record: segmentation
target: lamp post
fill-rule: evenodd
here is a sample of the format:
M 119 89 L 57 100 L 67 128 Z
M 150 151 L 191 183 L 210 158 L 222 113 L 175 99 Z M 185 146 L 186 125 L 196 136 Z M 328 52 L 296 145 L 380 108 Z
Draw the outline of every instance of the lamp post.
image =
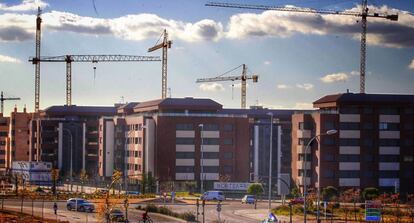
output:
M 310 148 L 310 144 L 311 144 L 313 140 L 317 139 L 319 136 L 326 135 L 332 135 L 337 133 L 337 130 L 336 130 L 332 129 L 334 130 L 329 130 L 325 133 L 324 133 L 317 135 L 310 139 L 306 146 L 304 153 L 303 172 L 304 190 L 303 195 L 304 193 L 304 223 L 308 222 L 307 221 L 306 212 L 306 197 L 307 193 L 306 170 L 307 156 L 307 152 Z M 319 204 L 320 184 L 320 180 L 319 182 L 320 176 L 320 166 L 318 166 L 319 170 L 318 179 L 317 198 L 317 218 L 319 222 Z M 320 164 L 319 160 L 318 163 Z
M 269 115 L 270 115 L 270 136 L 269 141 L 270 139 L 269 154 L 269 163 L 268 188 L 268 211 L 270 214 L 271 210 L 271 203 L 272 185 L 272 159 L 273 147 L 272 143 L 273 133 L 273 113 L 270 112 L 266 114 Z
M 203 143 L 204 125 L 202 124 L 197 125 L 201 128 L 200 136 L 201 138 L 200 155 L 201 153 L 200 164 L 200 191 L 202 195 L 204 192 L 204 185 L 203 177 L 204 179 L 203 158 L 203 147 L 204 141 Z
M 70 136 L 70 178 L 71 190 L 72 192 L 73 180 L 73 163 L 72 165 L 73 161 L 73 136 L 70 130 L 66 128 L 62 128 L 62 131 L 66 131 Z

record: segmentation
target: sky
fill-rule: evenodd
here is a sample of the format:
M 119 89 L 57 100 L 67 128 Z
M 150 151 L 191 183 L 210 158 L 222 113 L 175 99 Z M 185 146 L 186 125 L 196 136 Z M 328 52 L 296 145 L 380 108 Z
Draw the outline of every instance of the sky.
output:
M 21 101 L 5 101 L 6 115 L 16 104 L 20 111 L 25 104 L 30 112 L 34 110 L 34 66 L 27 60 L 35 55 L 35 21 L 38 7 L 42 7 L 42 37 L 41 56 L 87 54 L 117 54 L 151 56 L 161 56 L 160 50 L 148 54 L 147 49 L 157 43 L 163 30 L 166 29 L 173 43 L 168 52 L 168 94 L 172 97 L 189 97 L 212 98 L 227 108 L 240 108 L 240 82 L 220 82 L 199 84 L 194 81 L 198 78 L 216 77 L 242 64 L 247 64 L 249 75 L 259 74 L 258 84 L 248 81 L 247 94 L 247 106 L 260 105 L 268 108 L 281 109 L 287 108 L 307 109 L 312 107 L 312 102 L 325 95 L 347 92 L 359 93 L 360 35 L 361 28 L 359 17 L 210 7 L 204 6 L 207 1 L 191 0 L 121 0 L 0 0 L 0 89 L 8 97 L 20 97 Z M 389 93 L 414 94 L 414 0 L 368 0 L 369 11 L 390 14 L 398 13 L 399 21 L 393 21 L 377 18 L 368 18 L 366 85 L 366 93 Z M 72 63 L 72 105 L 111 105 L 122 102 L 154 100 L 161 97 L 161 62 L 119 62 L 115 63 Z M 65 63 L 41 63 L 41 90 L 40 109 L 54 105 L 63 105 L 65 101 Z M 251 0 L 235 1 L 229 0 L 224 2 L 343 11 L 359 11 L 359 0 Z M 241 75 L 241 69 L 237 69 L 225 75 Z

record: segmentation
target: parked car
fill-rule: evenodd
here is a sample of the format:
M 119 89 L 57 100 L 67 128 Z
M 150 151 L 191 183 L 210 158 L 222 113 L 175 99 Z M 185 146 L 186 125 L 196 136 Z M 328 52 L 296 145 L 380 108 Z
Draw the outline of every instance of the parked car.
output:
M 221 191 L 209 191 L 205 192 L 201 197 L 200 196 L 201 200 L 205 200 L 207 201 L 209 200 L 220 201 L 224 201 L 225 199 L 224 193 Z
M 94 204 L 84 199 L 80 198 L 72 198 L 67 200 L 67 209 L 69 210 L 73 210 L 83 212 L 92 212 L 96 209 L 95 208 Z
M 246 195 L 242 198 L 241 202 L 242 204 L 246 203 L 244 204 L 254 204 L 256 199 L 255 200 L 255 196 L 253 195 Z
M 304 198 L 302 197 L 296 197 L 298 198 L 291 199 L 289 203 L 293 205 L 296 204 L 303 204 L 304 200 Z
M 125 218 L 123 212 L 121 210 L 117 209 L 112 209 L 110 212 L 109 219 L 110 217 L 111 222 L 125 222 Z

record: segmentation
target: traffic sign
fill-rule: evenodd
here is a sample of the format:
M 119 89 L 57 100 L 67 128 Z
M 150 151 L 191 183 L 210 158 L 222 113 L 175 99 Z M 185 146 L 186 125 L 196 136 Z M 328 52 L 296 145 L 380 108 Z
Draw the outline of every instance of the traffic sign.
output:
M 381 202 L 379 201 L 366 201 L 365 206 L 365 220 L 367 221 L 376 222 L 380 222 L 381 220 Z

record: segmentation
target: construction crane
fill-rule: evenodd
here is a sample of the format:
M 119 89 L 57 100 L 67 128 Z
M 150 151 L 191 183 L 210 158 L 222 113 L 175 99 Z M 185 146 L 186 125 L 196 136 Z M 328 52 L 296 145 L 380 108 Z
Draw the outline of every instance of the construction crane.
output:
M 246 83 L 249 79 L 253 80 L 253 84 L 254 83 L 258 82 L 258 75 L 247 75 L 247 65 L 243 64 L 239 66 L 214 78 L 201 78 L 196 80 L 196 83 L 212 82 L 223 81 L 234 81 L 241 80 L 241 108 L 245 109 L 246 108 L 246 104 L 247 86 L 246 88 L 247 83 Z M 241 67 L 242 67 L 242 72 L 241 76 L 222 76 L 224 75 Z
M 122 55 L 64 55 L 62 56 L 53 56 L 34 58 L 30 58 L 29 61 L 35 63 L 36 60 L 37 63 L 42 62 L 66 62 L 66 105 L 72 105 L 72 62 L 90 62 L 94 63 L 103 62 L 141 62 L 162 61 L 158 56 L 144 56 Z M 94 66 L 94 70 L 96 69 Z
M 10 98 L 12 97 L 8 98 L 5 98 L 3 92 L 4 91 L 1 91 L 0 100 L 1 106 L 1 110 L 0 114 L 1 112 L 3 115 L 4 111 L 4 101 L 9 100 L 20 100 L 20 98 Z
M 356 11 L 344 11 L 324 10 L 304 8 L 290 7 L 283 7 L 273 6 L 259 5 L 228 3 L 210 2 L 204 5 L 208 6 L 230 8 L 250 9 L 259 10 L 269 10 L 289 12 L 314 13 L 312 14 L 323 14 L 340 15 L 361 17 L 361 28 L 362 26 L 361 35 L 361 47 L 360 52 L 361 56 L 360 63 L 360 93 L 365 93 L 366 54 L 366 45 L 367 23 L 367 17 L 380 18 L 387 19 L 393 21 L 398 21 L 398 14 L 389 15 L 384 13 L 380 13 L 376 12 L 370 13 L 367 4 L 367 0 L 362 0 L 362 8 L 360 12 Z
M 167 96 L 167 49 L 170 48 L 171 48 L 172 43 L 173 42 L 168 40 L 168 34 L 165 28 L 164 31 L 160 38 L 163 36 L 163 42 L 159 44 L 157 44 L 159 40 L 157 42 L 154 46 L 148 49 L 148 52 L 152 52 L 154 51 L 162 48 L 162 99 L 166 98 Z
M 40 102 L 40 64 L 39 57 L 40 59 L 41 35 L 41 24 L 42 20 L 41 17 L 41 10 L 39 6 L 36 21 L 36 31 L 35 50 L 35 55 L 36 55 L 32 62 L 35 66 L 35 110 L 36 114 L 39 110 Z

